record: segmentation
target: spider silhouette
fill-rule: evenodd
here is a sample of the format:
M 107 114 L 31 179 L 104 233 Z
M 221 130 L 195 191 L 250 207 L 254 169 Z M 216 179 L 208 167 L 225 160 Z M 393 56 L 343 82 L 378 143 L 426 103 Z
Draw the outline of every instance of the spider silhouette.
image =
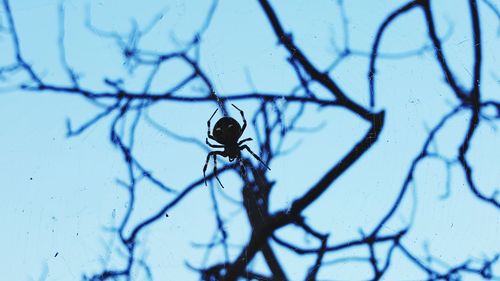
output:
M 239 111 L 243 120 L 243 127 L 232 117 L 223 117 L 217 121 L 214 127 L 213 136 L 210 131 L 211 127 L 210 122 L 218 110 L 217 108 L 215 111 L 207 122 L 208 129 L 206 141 L 206 144 L 213 148 L 223 148 L 223 151 L 212 151 L 208 153 L 203 170 L 205 185 L 207 185 L 206 178 L 206 169 L 211 156 L 213 156 L 214 164 L 214 174 L 221 187 L 224 188 L 217 175 L 216 160 L 217 155 L 224 157 L 228 157 L 230 162 L 236 159 L 241 162 L 241 151 L 245 149 L 254 157 L 268 169 L 270 169 L 261 159 L 261 158 L 252 151 L 247 145 L 243 145 L 243 143 L 252 140 L 252 138 L 248 138 L 238 141 L 247 127 L 247 123 L 244 114 L 244 112 L 233 104 L 231 105 Z M 221 145 L 211 144 L 208 140 L 210 138 Z

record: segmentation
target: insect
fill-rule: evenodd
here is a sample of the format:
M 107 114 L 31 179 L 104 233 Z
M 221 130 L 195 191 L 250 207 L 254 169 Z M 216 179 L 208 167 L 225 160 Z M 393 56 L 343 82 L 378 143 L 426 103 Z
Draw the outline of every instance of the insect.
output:
M 207 133 L 206 144 L 213 148 L 223 148 L 223 151 L 212 151 L 208 153 L 203 170 L 205 185 L 207 185 L 205 172 L 206 173 L 207 166 L 211 156 L 213 156 L 214 164 L 214 174 L 221 187 L 224 188 L 217 175 L 216 160 L 217 155 L 224 157 L 228 157 L 230 162 L 236 160 L 241 161 L 241 151 L 245 149 L 254 157 L 268 169 L 270 169 L 261 159 L 261 158 L 252 151 L 247 145 L 242 145 L 246 142 L 252 140 L 252 138 L 248 138 L 238 141 L 247 127 L 247 122 L 244 115 L 244 112 L 233 104 L 231 105 L 239 111 L 243 120 L 243 125 L 241 126 L 234 118 L 226 116 L 218 120 L 214 126 L 213 135 L 211 133 L 211 126 L 210 124 L 212 119 L 218 110 L 217 108 L 215 111 L 207 122 L 208 129 Z M 219 145 L 210 143 L 209 138 L 219 143 Z

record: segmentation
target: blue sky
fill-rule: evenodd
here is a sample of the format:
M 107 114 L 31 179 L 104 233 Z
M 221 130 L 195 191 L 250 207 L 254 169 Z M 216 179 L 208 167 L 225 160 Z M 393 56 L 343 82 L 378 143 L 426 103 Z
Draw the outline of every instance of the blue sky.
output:
M 122 265 L 117 238 L 108 231 L 123 217 L 128 195 L 115 181 L 127 177 L 120 153 L 108 141 L 110 119 L 104 119 L 78 137 L 67 138 L 65 121 L 68 117 L 75 126 L 97 114 L 97 108 L 80 97 L 60 94 L 6 91 L 10 86 L 1 84 L 0 97 L 0 205 L 4 227 L 0 234 L 1 261 L 0 274 L 7 280 L 36 280 L 47 273 L 47 280 L 73 280 L 102 269 L 102 261 L 109 255 L 111 265 Z M 385 213 L 395 198 L 411 161 L 422 147 L 428 129 L 456 104 L 431 51 L 410 58 L 378 60 L 377 107 L 387 111 L 386 124 L 379 140 L 369 152 L 332 186 L 315 204 L 305 211 L 309 222 L 322 232 L 329 233 L 333 243 L 359 237 L 359 228 L 369 232 Z M 134 18 L 142 28 L 160 12 L 164 16 L 140 46 L 163 52 L 175 48 L 172 37 L 185 42 L 198 29 L 211 2 L 205 1 L 73 1 L 64 1 L 67 60 L 82 77 L 82 84 L 91 89 L 105 89 L 102 78 L 124 78 L 124 85 L 132 90 L 140 88 L 148 69 L 139 69 L 131 75 L 123 65 L 123 59 L 114 41 L 95 36 L 85 28 L 85 6 L 90 4 L 92 23 L 103 30 L 128 33 Z M 246 92 L 253 89 L 270 92 L 287 92 L 298 83 L 287 61 L 287 53 L 280 47 L 257 1 L 232 1 L 222 0 L 204 37 L 201 50 L 201 65 L 210 76 L 219 94 Z M 470 194 L 459 165 L 451 169 L 451 196 L 446 201 L 438 198 L 445 192 L 446 172 L 442 162 L 426 159 L 418 168 L 413 193 L 418 200 L 416 217 L 411 232 L 403 241 L 418 254 L 424 255 L 424 246 L 427 242 L 433 254 L 450 263 L 459 263 L 470 257 L 493 256 L 500 247 L 500 222 L 497 210 L 479 202 Z M 292 152 L 272 161 L 269 177 L 277 181 L 270 203 L 272 211 L 284 208 L 320 178 L 365 132 L 367 125 L 345 110 L 309 108 L 299 124 L 304 127 L 324 126 L 316 133 L 296 133 L 287 138 L 284 147 L 296 147 Z M 190 244 L 208 242 L 215 228 L 209 189 L 201 186 L 170 212 L 168 220 L 158 222 L 142 234 L 138 254 L 145 257 L 158 280 L 194 280 L 197 275 L 186 268 L 185 261 L 198 266 L 204 253 Z M 319 68 L 327 67 L 335 57 L 332 38 L 341 45 L 343 41 L 339 8 L 335 1 L 294 1 L 272 3 L 287 30 L 293 32 L 295 41 Z M 58 59 L 58 1 L 15 0 L 11 4 L 24 55 L 46 81 L 69 84 Z M 136 156 L 170 186 L 180 189 L 199 178 L 207 151 L 195 145 L 176 141 L 144 122 L 137 127 Z M 445 45 L 446 55 L 460 81 L 467 86 L 470 80 L 472 43 L 466 2 L 447 0 L 433 6 L 439 34 L 444 35 L 451 30 Z M 195 104 L 160 102 L 147 111 L 154 120 L 179 134 L 204 140 L 206 132 L 206 121 L 216 107 L 210 103 Z M 350 47 L 368 52 L 377 28 L 387 14 L 406 1 L 357 1 L 345 2 L 349 26 Z M 486 195 L 500 188 L 499 136 L 493 127 L 481 124 L 468 157 L 475 168 L 475 178 Z M 415 10 L 396 20 L 384 36 L 381 50 L 386 53 L 417 49 L 428 42 L 422 12 Z M 493 13 L 480 1 L 484 59 L 481 89 L 485 98 L 498 95 L 498 22 Z M 368 103 L 368 57 L 353 55 L 338 65 L 332 75 L 353 99 L 363 104 Z M 438 150 L 447 157 L 454 157 L 465 133 L 469 116 L 462 114 L 454 117 L 437 137 Z M 140 184 L 131 224 L 155 212 L 172 197 L 146 184 Z M 292 280 L 302 280 L 315 257 L 299 257 L 276 246 L 277 253 Z M 370 268 L 325 266 L 319 274 L 323 278 L 358 280 L 369 276 Z M 158 92 L 176 83 L 189 69 L 174 63 L 162 68 L 151 89 Z M 239 212 L 227 226 L 231 244 L 240 245 L 247 241 L 249 230 L 245 212 Z M 405 276 L 424 277 L 396 252 L 392 267 L 385 280 L 405 280 Z M 409 194 L 385 231 L 397 230 L 410 220 L 413 196 Z M 226 188 L 218 191 L 241 199 L 240 184 L 235 173 L 221 175 Z M 0 61 L 12 60 L 10 38 L 0 33 Z M 297 228 L 286 227 L 277 233 L 306 245 L 307 240 Z M 250 117 L 258 104 L 246 100 L 237 104 Z M 219 200 L 224 217 L 238 211 L 237 207 Z M 341 253 L 334 257 L 368 254 L 364 248 Z M 259 255 L 253 265 L 263 268 L 263 261 Z M 222 257 L 222 251 L 215 251 L 211 261 Z M 239 254 L 239 248 L 231 248 L 232 259 Z M 256 138 L 251 125 L 245 135 Z M 3 9 L 0 20 L 6 26 Z M 317 96 L 326 96 L 319 88 Z M 254 142 L 249 145 L 256 151 Z

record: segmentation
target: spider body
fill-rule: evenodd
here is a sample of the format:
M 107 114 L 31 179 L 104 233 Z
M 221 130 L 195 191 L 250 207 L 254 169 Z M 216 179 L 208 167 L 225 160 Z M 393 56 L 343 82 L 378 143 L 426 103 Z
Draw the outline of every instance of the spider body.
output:
M 207 133 L 206 144 L 213 148 L 223 148 L 223 151 L 212 151 L 208 153 L 206 161 L 203 170 L 204 177 L 206 186 L 206 181 L 205 174 L 210 157 L 213 156 L 214 162 L 214 174 L 220 185 L 224 187 L 217 176 L 216 163 L 216 156 L 218 155 L 229 158 L 230 163 L 236 159 L 241 160 L 241 150 L 245 149 L 247 150 L 268 169 L 270 170 L 261 159 L 261 158 L 252 151 L 247 145 L 243 145 L 244 142 L 252 140 L 251 138 L 248 138 L 238 141 L 246 128 L 247 124 L 246 120 L 244 116 L 244 112 L 233 104 L 232 104 L 240 113 L 244 122 L 242 126 L 232 117 L 223 117 L 216 122 L 212 135 L 210 131 L 211 128 L 210 123 L 217 111 L 214 112 L 207 123 L 208 129 Z M 210 138 L 221 145 L 217 145 L 211 144 L 208 140 Z
M 214 127 L 213 134 L 215 141 L 221 144 L 226 145 L 236 144 L 237 140 L 241 137 L 243 131 L 238 122 L 234 118 L 230 117 L 223 117 L 217 121 Z

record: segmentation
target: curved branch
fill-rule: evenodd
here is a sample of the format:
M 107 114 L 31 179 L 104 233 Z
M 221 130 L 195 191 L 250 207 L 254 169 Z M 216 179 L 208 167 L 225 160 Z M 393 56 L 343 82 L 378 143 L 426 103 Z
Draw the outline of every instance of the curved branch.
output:
M 378 49 L 383 35 L 385 31 L 395 19 L 407 12 L 418 6 L 420 1 L 418 0 L 414 0 L 404 5 L 393 12 L 384 20 L 382 24 L 377 31 L 374 42 L 372 46 L 372 51 L 370 57 L 370 62 L 368 76 L 369 85 L 370 101 L 370 107 L 374 108 L 375 104 L 375 96 L 374 83 L 376 71 L 375 66 L 378 53 Z

